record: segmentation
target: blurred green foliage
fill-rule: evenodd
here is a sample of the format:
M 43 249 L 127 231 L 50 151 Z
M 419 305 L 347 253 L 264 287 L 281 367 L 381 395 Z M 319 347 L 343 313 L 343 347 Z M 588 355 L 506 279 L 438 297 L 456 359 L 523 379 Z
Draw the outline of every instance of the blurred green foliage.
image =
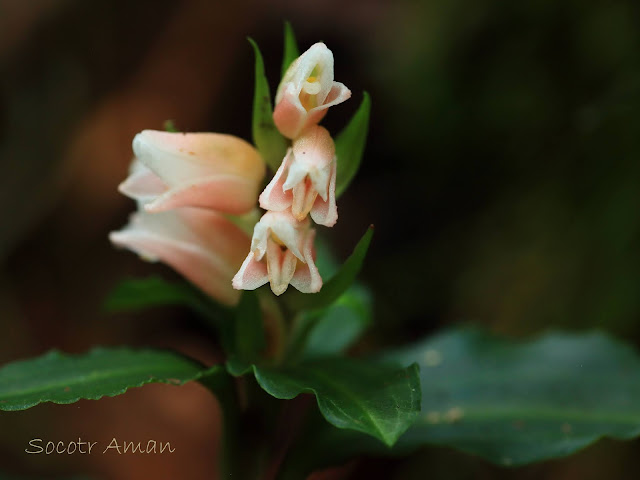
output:
M 395 20 L 403 32 L 383 44 L 372 65 L 377 81 L 375 123 L 367 151 L 384 158 L 370 174 L 371 192 L 385 192 L 369 197 L 382 225 L 376 251 L 386 253 L 370 270 L 385 301 L 383 320 L 413 319 L 411 329 L 429 329 L 444 321 L 477 320 L 509 333 L 526 333 L 558 325 L 579 329 L 598 326 L 624 334 L 639 333 L 640 277 L 638 194 L 640 183 L 640 56 L 639 4 L 629 1 L 603 2 L 471 2 L 438 0 L 413 4 Z

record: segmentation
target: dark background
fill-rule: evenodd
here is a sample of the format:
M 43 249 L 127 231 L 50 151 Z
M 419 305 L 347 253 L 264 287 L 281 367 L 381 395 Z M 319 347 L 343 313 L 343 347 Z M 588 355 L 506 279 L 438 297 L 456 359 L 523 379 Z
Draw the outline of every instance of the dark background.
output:
M 384 341 L 405 342 L 449 325 L 473 321 L 505 335 L 524 336 L 554 328 L 576 330 L 603 329 L 638 346 L 640 335 L 639 181 L 640 177 L 640 4 L 634 1 L 487 0 L 254 2 L 82 0 L 0 0 L 0 320 L 0 362 L 37 355 L 53 347 L 77 353 L 97 344 L 169 346 L 214 361 L 213 341 L 189 313 L 171 308 L 132 315 L 109 315 L 102 310 L 102 300 L 121 277 L 156 272 L 171 277 L 169 268 L 145 263 L 110 246 L 106 233 L 122 226 L 134 205 L 115 191 L 131 160 L 131 139 L 142 128 L 160 128 L 169 117 L 184 131 L 220 131 L 249 139 L 253 82 L 253 56 L 245 37 L 250 34 L 260 44 L 274 91 L 280 69 L 283 19 L 292 22 L 302 50 L 321 39 L 334 51 L 336 79 L 353 90 L 353 99 L 331 110 L 323 124 L 336 134 L 359 105 L 364 89 L 372 95 L 373 107 L 369 141 L 360 173 L 340 202 L 340 222 L 327 235 L 343 259 L 371 222 L 377 233 L 361 279 L 374 290 L 376 325 L 363 344 L 370 349 Z M 44 405 L 22 413 L 0 413 L 0 469 L 47 477 L 85 472 L 98 479 L 211 479 L 215 468 L 218 424 L 216 401 L 195 384 L 182 388 L 150 386 L 116 398 L 67 406 Z M 575 479 L 634 478 L 640 444 L 604 441 L 571 458 L 505 471 L 470 457 L 438 447 L 402 460 L 362 461 L 351 478 L 532 478 Z M 108 443 L 112 437 L 171 441 L 178 451 L 171 456 L 142 457 L 25 455 L 28 439 L 72 440 L 78 438 Z

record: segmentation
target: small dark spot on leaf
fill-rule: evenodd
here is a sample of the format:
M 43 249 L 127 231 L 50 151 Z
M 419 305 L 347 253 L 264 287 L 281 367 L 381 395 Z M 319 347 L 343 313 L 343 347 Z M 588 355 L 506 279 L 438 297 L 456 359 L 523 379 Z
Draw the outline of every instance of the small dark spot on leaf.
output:
M 71 391 L 71 388 L 67 386 L 67 387 L 64 388 L 64 391 L 67 392 Z

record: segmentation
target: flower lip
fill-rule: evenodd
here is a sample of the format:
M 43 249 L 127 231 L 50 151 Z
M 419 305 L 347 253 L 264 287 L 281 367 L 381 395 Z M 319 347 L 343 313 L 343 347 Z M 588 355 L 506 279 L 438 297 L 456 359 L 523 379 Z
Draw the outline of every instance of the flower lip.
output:
M 251 250 L 255 255 L 257 260 L 261 260 L 268 250 L 269 240 L 273 240 L 282 245 L 292 252 L 295 257 L 304 263 L 306 261 L 304 256 L 300 249 L 300 234 L 309 227 L 309 220 L 299 221 L 293 217 L 292 213 L 288 210 L 282 211 L 269 211 L 264 214 L 254 229 L 254 234 L 252 239 Z
M 283 96 L 286 88 L 292 94 L 298 97 L 304 89 L 309 95 L 316 95 L 317 105 L 323 104 L 333 85 L 334 59 L 332 52 L 324 43 L 318 42 L 312 46 L 291 64 L 283 77 L 278 89 L 276 96 L 276 103 L 279 103 Z

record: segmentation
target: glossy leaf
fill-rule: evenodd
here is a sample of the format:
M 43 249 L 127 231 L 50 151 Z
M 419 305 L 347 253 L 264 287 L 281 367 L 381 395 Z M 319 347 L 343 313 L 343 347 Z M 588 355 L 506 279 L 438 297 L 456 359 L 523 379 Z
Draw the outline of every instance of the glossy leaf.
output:
M 156 350 L 137 350 L 125 348 L 96 348 L 85 354 L 70 355 L 55 351 L 51 351 L 37 358 L 10 363 L 0 368 L 0 410 L 10 411 L 27 409 L 44 402 L 63 404 L 73 403 L 81 399 L 90 399 L 94 400 L 107 396 L 115 396 L 126 392 L 129 388 L 138 387 L 150 383 L 163 383 L 179 385 L 224 371 L 221 367 L 205 368 L 196 362 L 173 352 Z
M 423 387 L 423 418 L 401 442 L 406 448 L 428 443 L 452 446 L 503 465 L 518 465 L 567 455 L 592 443 L 604 435 L 625 440 L 640 435 L 640 359 L 633 349 L 600 333 L 576 335 L 558 333 L 548 334 L 530 343 L 515 343 L 473 330 L 446 333 L 394 354 L 388 358 L 405 363 L 417 361 L 421 364 L 421 380 Z
M 266 78 L 263 59 L 258 46 L 251 38 L 248 39 L 254 50 L 255 58 L 255 79 L 253 109 L 252 130 L 253 140 L 256 147 L 269 167 L 274 171 L 278 169 L 285 155 L 288 144 L 287 140 L 280 134 L 275 125 L 273 119 L 273 112 L 268 82 Z
M 388 445 L 393 445 L 397 439 L 417 418 L 420 406 L 420 395 L 418 367 L 414 365 L 402 369 L 346 358 L 329 357 L 286 367 L 259 367 L 254 365 L 248 366 L 237 363 L 228 367 L 231 373 L 238 375 L 252 369 L 259 384 L 269 394 L 279 399 L 291 399 L 303 393 L 311 393 L 315 395 L 320 411 L 328 422 L 342 429 L 350 429 L 365 433 L 379 439 Z
M 283 77 L 288 69 L 292 62 L 300 56 L 299 50 L 293 29 L 291 25 L 288 21 L 285 21 L 284 26 L 284 49 L 283 60 L 281 70 L 281 76 Z
M 369 94 L 363 91 L 363 98 L 359 107 L 347 125 L 335 139 L 337 162 L 336 189 L 336 195 L 339 196 L 345 191 L 355 176 L 359 168 L 364 151 L 367 137 L 371 105 Z
M 350 257 L 344 263 L 336 274 L 328 281 L 326 281 L 319 293 L 311 294 L 302 294 L 298 292 L 292 292 L 285 297 L 290 306 L 297 310 L 308 310 L 321 309 L 329 306 L 335 302 L 354 282 L 361 269 L 373 235 L 373 226 L 370 226 L 358 243 Z
M 481 457 L 499 465 L 514 466 L 570 455 L 605 436 L 623 440 L 640 437 L 640 357 L 634 349 L 601 333 L 576 334 L 550 333 L 530 342 L 513 342 L 476 330 L 458 330 L 441 334 L 418 344 L 387 355 L 385 361 L 403 364 L 419 361 L 422 390 L 422 411 L 419 419 L 398 442 L 392 453 L 405 454 L 425 445 L 449 446 Z M 301 451 L 292 452 L 291 462 L 296 464 L 294 470 L 300 472 L 343 461 L 353 456 L 364 454 L 385 454 L 384 448 L 362 436 L 325 428 L 309 436 L 314 440 L 304 447 L 315 452 L 315 459 Z

